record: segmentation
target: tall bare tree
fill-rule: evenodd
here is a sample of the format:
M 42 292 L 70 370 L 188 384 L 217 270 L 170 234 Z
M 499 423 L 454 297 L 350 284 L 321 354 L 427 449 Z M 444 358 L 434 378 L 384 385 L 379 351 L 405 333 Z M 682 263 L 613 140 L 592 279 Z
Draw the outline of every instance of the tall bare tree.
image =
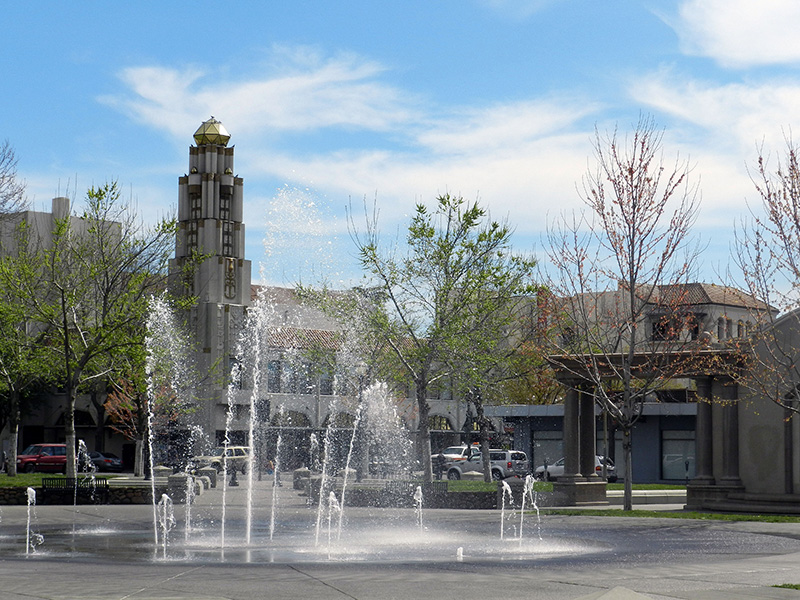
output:
M 699 330 L 687 305 L 686 287 L 698 251 L 690 244 L 690 230 L 698 211 L 698 187 L 689 182 L 689 166 L 679 158 L 667 165 L 662 156 L 663 133 L 649 117 L 641 117 L 631 133 L 620 139 L 617 130 L 604 134 L 596 130 L 594 142 L 595 167 L 589 170 L 583 180 L 582 195 L 585 209 L 581 212 L 563 215 L 551 224 L 548 232 L 550 267 L 549 279 L 552 296 L 549 313 L 560 333 L 549 338 L 551 360 L 565 383 L 591 390 L 602 409 L 614 420 L 623 437 L 626 470 L 624 508 L 631 510 L 631 431 L 641 415 L 643 401 L 679 373 L 681 366 L 673 357 L 696 337 Z
M 0 217 L 14 213 L 24 209 L 27 205 L 25 193 L 25 182 L 19 179 L 17 172 L 17 164 L 18 160 L 14 150 L 7 139 L 0 146 Z
M 786 419 L 799 412 L 800 369 L 797 349 L 800 344 L 800 221 L 800 148 L 787 136 L 783 153 L 771 162 L 763 147 L 759 149 L 755 169 L 750 175 L 761 202 L 751 208 L 751 216 L 737 227 L 734 257 L 748 291 L 754 299 L 749 337 L 738 344 L 748 363 L 748 368 L 743 371 L 739 383 L 760 398 L 767 398 L 784 409 Z

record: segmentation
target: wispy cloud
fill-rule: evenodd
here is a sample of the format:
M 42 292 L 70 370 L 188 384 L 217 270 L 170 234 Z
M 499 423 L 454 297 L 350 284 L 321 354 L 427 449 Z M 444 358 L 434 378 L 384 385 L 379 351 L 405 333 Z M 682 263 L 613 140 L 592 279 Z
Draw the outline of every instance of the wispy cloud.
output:
M 694 136 L 712 137 L 705 142 L 710 146 L 712 142 L 718 150 L 732 150 L 738 152 L 751 152 L 757 144 L 764 142 L 770 145 L 781 143 L 786 129 L 793 123 L 800 123 L 800 81 L 793 81 L 789 79 L 767 80 L 756 83 L 721 83 L 684 78 L 670 71 L 662 71 L 638 79 L 630 85 L 631 95 L 639 102 L 701 128 Z
M 800 38 L 797 34 L 797 26 L 800 21 L 800 4 L 794 0 L 685 0 L 679 5 L 678 16 L 673 25 L 679 34 L 683 51 L 689 54 L 709 57 L 726 67 L 745 67 L 775 64 L 792 64 L 800 62 Z
M 249 180 L 267 178 L 319 190 L 339 212 L 349 200 L 378 197 L 383 217 L 391 220 L 403 217 L 413 202 L 430 200 L 437 194 L 447 192 L 481 199 L 497 217 L 509 215 L 521 230 L 541 230 L 546 212 L 555 206 L 564 207 L 578 203 L 575 182 L 585 169 L 593 120 L 587 123 L 603 107 L 585 98 L 555 96 L 481 106 L 440 106 L 417 99 L 379 80 L 385 70 L 380 64 L 352 56 L 324 59 L 311 50 L 284 47 L 272 55 L 268 74 L 243 77 L 235 83 L 219 81 L 200 68 L 178 70 L 161 67 L 128 68 L 122 75 L 131 92 L 105 100 L 139 121 L 165 129 L 181 140 L 198 124 L 198 115 L 213 114 L 221 118 L 240 144 L 244 138 L 255 151 L 239 157 L 239 167 Z M 333 151 L 297 152 L 262 131 L 319 132 L 326 128 L 355 129 L 373 136 L 352 150 L 341 144 Z
M 170 132 L 175 136 L 185 137 L 186 131 L 197 125 L 199 116 L 219 115 L 230 129 L 253 133 L 268 129 L 272 131 L 299 131 L 335 126 L 374 130 L 389 130 L 413 117 L 415 110 L 412 96 L 380 81 L 381 67 L 377 64 L 352 55 L 341 55 L 325 59 L 302 46 L 290 54 L 288 48 L 281 48 L 278 53 L 285 59 L 278 72 L 265 68 L 266 72 L 244 75 L 237 79 L 194 67 L 179 69 L 164 67 L 132 67 L 121 71 L 120 78 L 132 94 L 121 94 L 99 98 L 101 102 L 123 111 L 135 119 Z
M 458 113 L 435 122 L 418 136 L 418 142 L 438 154 L 450 154 L 454 155 L 495 152 L 516 153 L 520 146 L 553 134 L 558 134 L 578 121 L 598 111 L 599 104 L 589 101 L 579 102 L 574 99 L 555 98 L 548 100 L 533 100 L 482 107 L 461 109 Z

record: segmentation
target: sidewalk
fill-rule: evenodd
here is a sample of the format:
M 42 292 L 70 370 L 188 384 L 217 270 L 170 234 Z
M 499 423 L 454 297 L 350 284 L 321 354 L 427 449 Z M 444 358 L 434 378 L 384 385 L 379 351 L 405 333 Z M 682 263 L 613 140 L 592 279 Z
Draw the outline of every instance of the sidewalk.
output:
M 653 505 L 665 506 L 669 507 L 666 510 L 677 510 L 682 508 L 686 502 L 686 491 L 679 489 L 666 489 L 662 490 L 632 490 L 632 503 L 635 508 L 641 508 L 647 510 L 665 510 L 663 509 L 654 508 Z M 608 490 L 606 494 L 609 504 L 615 507 L 624 505 L 624 491 L 620 490 Z

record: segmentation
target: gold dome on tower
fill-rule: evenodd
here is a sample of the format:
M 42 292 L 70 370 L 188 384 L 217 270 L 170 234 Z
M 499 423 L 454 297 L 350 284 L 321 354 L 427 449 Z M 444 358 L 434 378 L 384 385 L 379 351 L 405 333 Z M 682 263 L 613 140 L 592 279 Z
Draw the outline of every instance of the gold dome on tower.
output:
M 198 146 L 205 145 L 217 145 L 226 146 L 230 138 L 230 135 L 220 121 L 211 116 L 209 120 L 203 122 L 194 134 L 195 141 Z

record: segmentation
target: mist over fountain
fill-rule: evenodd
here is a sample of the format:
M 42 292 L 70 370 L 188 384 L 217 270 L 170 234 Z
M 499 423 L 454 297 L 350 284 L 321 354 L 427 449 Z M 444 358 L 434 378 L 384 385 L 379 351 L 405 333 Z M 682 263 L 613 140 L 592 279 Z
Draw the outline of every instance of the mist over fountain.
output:
M 262 287 L 240 319 L 227 321 L 235 343 L 225 361 L 200 364 L 202 356 L 175 310 L 165 298 L 153 298 L 147 323 L 147 436 L 137 463 L 149 463 L 137 477 L 148 476 L 153 501 L 148 521 L 124 522 L 105 516 L 102 528 L 73 528 L 69 535 L 48 531 L 44 545 L 49 556 L 71 555 L 77 548 L 100 547 L 105 559 L 207 562 L 318 562 L 526 560 L 532 557 L 586 551 L 582 545 L 522 536 L 525 502 L 536 504 L 532 486 L 526 485 L 520 511 L 510 504 L 499 511 L 469 511 L 460 518 L 431 509 L 435 489 L 422 483 L 409 424 L 414 423 L 413 403 L 387 383 L 374 380 L 366 360 L 365 327 L 352 313 L 325 314 L 317 307 L 309 325 L 301 302 L 290 305 L 280 295 L 294 294 L 294 290 Z M 338 270 L 330 250 L 314 247 L 314 232 L 324 230 L 325 220 L 307 193 L 286 189 L 280 191 L 275 203 L 284 209 L 271 212 L 269 231 L 277 237 L 266 240 L 267 262 L 274 264 L 271 249 L 290 247 L 287 231 L 302 240 L 303 255 L 315 257 L 310 273 L 324 273 L 328 282 Z M 252 453 L 241 480 L 225 459 L 214 488 L 206 490 L 190 458 L 220 444 L 224 448 L 247 445 Z M 214 431 L 204 395 L 208 379 L 227 380 L 224 432 Z M 315 368 L 317 380 L 316 406 L 301 406 L 313 395 L 302 392 L 301 384 Z M 182 483 L 163 494 L 156 484 L 160 467 Z M 34 499 L 30 503 L 26 553 L 31 551 L 36 532 Z M 315 414 L 311 422 L 303 422 L 301 408 Z M 124 509 L 96 506 L 98 514 Z M 127 541 L 123 544 L 107 544 L 111 536 Z M 236 262 L 228 265 L 236 273 Z
M 540 537 L 523 538 L 525 509 L 536 502 L 532 479 L 526 482 L 520 507 L 515 507 L 507 483 L 502 494 L 503 508 L 488 519 L 485 531 L 467 533 L 463 528 L 439 523 L 421 480 L 411 435 L 406 424 L 407 414 L 388 383 L 371 381 L 368 365 L 363 363 L 363 325 L 351 316 L 340 321 L 334 349 L 325 347 L 334 357 L 330 371 L 333 380 L 329 394 L 318 398 L 326 418 L 324 427 L 296 427 L 291 394 L 283 401 L 264 402 L 272 388 L 292 389 L 286 381 L 275 382 L 275 360 L 281 359 L 280 378 L 296 377 L 320 351 L 304 338 L 303 314 L 284 310 L 271 288 L 262 287 L 247 312 L 239 334 L 229 379 L 224 447 L 242 443 L 232 434 L 242 406 L 246 406 L 246 436 L 253 455 L 240 484 L 224 460 L 216 489 L 194 498 L 187 490 L 186 497 L 196 505 L 187 506 L 185 524 L 164 519 L 168 497 L 163 497 L 153 511 L 156 547 L 162 560 L 289 561 L 453 560 L 527 558 L 533 554 L 572 551 L 559 543 L 544 545 Z M 183 381 L 192 368 L 178 366 L 189 354 L 168 305 L 156 300 L 153 305 L 151 374 L 161 372 L 162 383 L 150 382 L 151 394 L 163 387 L 165 379 L 185 393 L 190 389 Z M 289 215 L 295 226 L 282 228 L 273 222 L 272 230 L 280 231 L 284 245 L 287 230 L 296 229 L 302 206 L 315 213 L 306 217 L 312 230 L 320 220 L 313 202 L 295 201 Z M 281 468 L 302 456 L 300 471 L 306 471 L 304 484 L 295 490 L 292 472 Z M 151 457 L 158 461 L 160 447 L 152 441 L 161 438 L 156 420 L 152 421 Z M 193 433 L 187 446 L 194 451 L 212 441 Z M 211 506 L 202 506 L 210 494 L 219 500 Z M 363 501 L 364 496 L 381 499 L 372 504 Z M 184 535 L 172 534 L 168 532 L 184 527 Z M 274 241 L 265 243 L 266 249 L 278 245 Z M 288 190 L 282 190 L 282 199 L 286 202 Z M 180 463 L 189 466 L 187 455 Z M 330 256 L 323 262 L 330 267 Z

